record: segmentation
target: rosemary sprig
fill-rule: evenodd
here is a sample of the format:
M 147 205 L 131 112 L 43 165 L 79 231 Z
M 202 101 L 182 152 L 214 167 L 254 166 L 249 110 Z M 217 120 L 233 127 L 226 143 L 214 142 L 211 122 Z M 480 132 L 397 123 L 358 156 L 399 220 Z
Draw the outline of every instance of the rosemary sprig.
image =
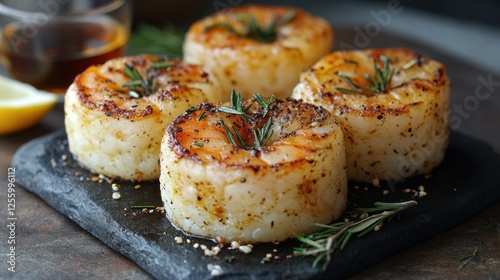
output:
M 253 130 L 254 137 L 255 139 L 254 144 L 252 148 L 255 149 L 260 149 L 268 143 L 274 131 L 269 129 L 270 128 L 272 124 L 272 120 L 270 117 L 267 122 L 262 128 L 258 128 L 257 130 Z
M 143 77 L 138 70 L 129 64 L 125 63 L 125 67 L 124 74 L 131 80 L 123 84 L 124 87 L 128 87 L 130 90 L 129 94 L 133 97 L 137 98 L 150 95 L 155 91 L 155 86 L 151 79 L 146 78 L 148 77 Z
M 295 16 L 296 12 L 294 9 L 291 9 L 281 17 L 274 20 L 266 26 L 259 26 L 259 25 L 254 15 L 238 14 L 235 16 L 238 20 L 243 21 L 245 31 L 242 33 L 237 31 L 232 25 L 227 22 L 219 22 L 208 26 L 204 29 L 207 31 L 217 27 L 221 27 L 240 38 L 249 38 L 254 39 L 260 42 L 266 43 L 270 43 L 276 40 L 278 35 L 276 29 L 280 26 L 292 21 Z
M 374 59 L 373 63 L 374 65 L 375 74 L 371 77 L 367 74 L 365 74 L 365 78 L 373 85 L 366 88 L 374 93 L 384 92 L 388 89 L 388 85 L 391 80 L 395 70 L 394 68 L 390 69 L 390 63 L 389 59 L 385 56 L 381 55 L 380 58 L 384 63 L 383 70 L 379 68 Z
M 247 150 L 251 149 L 256 150 L 260 149 L 268 143 L 273 134 L 273 130 L 271 129 L 272 123 L 272 118 L 269 118 L 265 125 L 261 128 L 253 129 L 254 141 L 253 146 L 248 146 L 245 142 L 235 126 L 233 125 L 229 128 L 222 119 L 220 122 L 229 141 L 236 147 L 242 146 L 241 147 Z M 248 111 L 252 105 L 251 103 L 244 107 L 243 104 L 243 99 L 240 94 L 233 89 L 231 96 L 231 108 L 222 106 L 217 109 L 220 111 L 229 114 L 239 115 L 243 121 L 249 121 L 249 117 Z M 260 94 L 254 94 L 254 100 L 262 106 L 263 110 L 262 118 L 266 117 L 270 107 L 276 100 L 274 96 L 269 97 L 266 101 Z
M 173 58 L 182 58 L 183 53 L 182 51 L 182 47 L 184 40 L 185 32 L 174 25 L 167 25 L 161 28 L 146 24 L 139 24 L 136 29 L 131 35 L 128 50 L 130 54 L 141 54 L 145 53 L 159 55 L 166 55 Z
M 316 256 L 313 266 L 316 267 L 323 259 L 323 269 L 326 269 L 331 259 L 331 256 L 336 248 L 343 249 L 353 235 L 360 237 L 372 231 L 378 231 L 384 222 L 389 220 L 396 215 L 410 207 L 416 205 L 416 201 L 411 200 L 399 203 L 392 203 L 376 202 L 373 208 L 359 208 L 358 210 L 362 212 L 360 219 L 353 221 L 338 222 L 330 225 L 316 224 L 320 229 L 312 233 L 305 235 L 294 234 L 297 239 L 302 242 L 301 246 L 294 249 L 294 253 L 298 255 L 309 256 Z M 378 212 L 380 213 L 370 215 L 367 213 Z
M 390 67 L 390 63 L 389 59 L 385 56 L 381 55 L 380 58 L 384 63 L 383 69 L 380 68 L 374 60 L 373 61 L 374 72 L 373 76 L 368 75 L 370 74 L 365 73 L 364 78 L 369 82 L 371 86 L 364 87 L 373 94 L 382 92 L 386 92 L 389 88 L 389 84 L 391 81 L 395 71 L 395 69 Z M 362 91 L 361 87 L 357 85 L 346 75 L 342 73 L 337 74 L 344 79 L 348 83 L 351 88 L 333 87 L 335 89 L 343 93 L 352 94 L 361 93 Z M 346 63 L 352 63 L 347 61 L 346 61 Z
M 253 96 L 255 100 L 260 104 L 263 109 L 263 117 L 266 117 L 269 110 L 269 108 L 276 100 L 274 95 L 270 96 L 267 100 L 263 100 L 265 99 L 259 94 L 260 93 L 256 94 L 254 92 Z
M 130 88 L 129 95 L 134 98 L 138 98 L 151 95 L 155 92 L 155 84 L 153 80 L 149 78 L 150 73 L 147 73 L 145 77 L 142 76 L 138 70 L 128 63 L 124 63 L 125 67 L 124 74 L 131 80 L 123 84 L 123 88 L 124 87 Z M 150 64 L 152 69 L 166 68 L 175 65 L 175 63 L 171 61 L 151 61 Z
M 459 268 L 459 270 L 463 268 L 477 255 L 477 251 L 478 251 L 477 247 L 476 247 L 473 253 L 470 254 L 463 257 L 458 261 L 463 263 Z
M 243 107 L 241 94 L 237 92 L 233 89 L 231 95 L 231 103 L 232 107 L 230 108 L 223 106 L 219 107 L 218 110 L 225 113 L 239 115 L 243 120 L 247 120 L 248 118 L 247 111 L 250 109 L 251 105 L 250 103 L 247 107 Z
M 134 205 L 129 207 L 132 209 L 155 209 L 156 207 L 157 206 L 147 205 Z
M 227 127 L 223 120 L 220 120 L 221 125 L 223 128 L 228 139 L 234 146 L 238 147 L 238 145 L 235 140 L 233 136 L 233 132 Z M 246 149 L 246 145 L 242 139 L 241 136 L 234 126 L 232 126 L 234 133 L 236 136 L 241 146 Z

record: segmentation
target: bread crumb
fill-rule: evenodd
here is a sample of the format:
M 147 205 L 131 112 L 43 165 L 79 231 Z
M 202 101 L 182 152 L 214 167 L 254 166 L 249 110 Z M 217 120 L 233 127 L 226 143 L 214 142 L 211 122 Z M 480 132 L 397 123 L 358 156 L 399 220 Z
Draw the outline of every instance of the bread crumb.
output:
M 210 272 L 211 276 L 217 276 L 221 275 L 223 271 L 221 266 L 212 263 L 207 265 L 207 268 Z
M 239 247 L 239 251 L 240 251 L 246 254 L 250 253 L 252 250 L 252 248 L 247 245 L 244 245 Z
M 182 244 L 183 242 L 183 241 L 182 237 L 176 236 L 174 239 L 177 244 Z
M 422 190 L 423 191 L 419 191 L 418 196 L 420 198 L 421 198 L 427 195 L 427 193 L 426 192 Z
M 121 198 L 121 194 L 119 192 L 115 192 L 112 194 L 112 198 L 115 200 L 119 200 Z
M 231 244 L 231 248 L 233 249 L 237 249 L 241 246 L 240 245 L 237 241 L 232 241 Z

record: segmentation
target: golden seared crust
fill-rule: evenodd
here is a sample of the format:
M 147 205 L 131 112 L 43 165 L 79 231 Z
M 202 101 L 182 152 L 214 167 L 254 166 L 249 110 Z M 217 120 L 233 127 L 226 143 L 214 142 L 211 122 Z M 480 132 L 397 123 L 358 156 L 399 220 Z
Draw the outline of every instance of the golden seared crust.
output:
M 364 116 L 378 116 L 383 113 L 397 115 L 408 111 L 409 107 L 419 106 L 426 97 L 419 94 L 424 91 L 428 95 L 439 94 L 439 90 L 449 82 L 446 72 L 445 66 L 413 51 L 404 48 L 402 49 L 375 49 L 363 51 L 340 51 L 334 52 L 323 58 L 320 63 L 313 66 L 302 74 L 302 79 L 314 94 L 313 98 L 317 103 L 340 112 L 357 112 Z M 366 89 L 370 84 L 364 75 L 374 76 L 373 60 L 379 65 L 384 65 L 379 58 L 383 55 L 390 59 L 390 65 L 396 69 L 388 92 L 374 93 Z M 351 89 L 347 81 L 338 74 L 340 73 L 349 76 L 353 83 L 359 86 L 363 91 L 359 94 L 346 94 L 334 88 L 337 87 Z M 418 62 L 404 71 L 404 66 L 414 60 Z M 408 92 L 408 88 L 417 89 Z
M 216 161 L 227 166 L 243 168 L 251 168 L 257 171 L 261 167 L 270 165 L 264 158 L 266 154 L 275 151 L 275 146 L 287 145 L 300 147 L 302 155 L 315 152 L 330 144 L 321 142 L 324 138 L 328 137 L 330 133 L 316 133 L 312 131 L 304 132 L 304 136 L 296 135 L 297 131 L 302 131 L 320 127 L 336 123 L 330 116 L 329 112 L 321 107 L 290 98 L 286 100 L 278 100 L 271 106 L 269 115 L 262 118 L 262 109 L 257 102 L 252 99 L 245 99 L 243 106 L 252 105 L 249 112 L 252 116 L 248 121 L 244 121 L 237 115 L 233 115 L 220 112 L 216 109 L 222 104 L 202 103 L 194 110 L 189 110 L 175 119 L 167 129 L 169 148 L 176 152 L 179 159 L 186 157 L 199 163 Z M 251 149 L 247 150 L 233 145 L 225 139 L 226 135 L 220 120 L 224 121 L 227 126 L 235 126 L 247 146 L 251 146 L 254 140 L 253 130 L 263 126 L 272 117 L 274 132 L 271 139 L 272 143 L 257 150 Z M 213 154 L 208 147 L 214 139 L 225 142 L 222 147 L 217 144 L 221 151 Z M 296 165 L 308 159 L 304 157 L 285 163 L 281 162 L 272 164 L 276 168 L 283 164 Z M 204 148 L 196 146 L 195 142 L 203 143 Z M 294 138 L 307 139 L 304 143 Z
M 112 60 L 101 66 L 94 66 L 90 67 L 76 77 L 74 82 L 76 86 L 78 98 L 81 104 L 92 110 L 100 110 L 108 116 L 130 118 L 140 118 L 161 113 L 157 104 L 169 99 L 173 100 L 184 97 L 190 90 L 186 83 L 209 83 L 209 74 L 200 67 L 196 65 L 186 64 L 179 60 L 161 56 L 145 55 L 139 55 L 137 56 L 125 57 L 119 60 Z M 129 94 L 130 89 L 123 84 L 131 80 L 125 73 L 125 63 L 138 69 L 142 76 L 146 77 L 154 82 L 156 87 L 156 91 L 150 95 L 139 98 L 134 98 Z M 170 62 L 174 65 L 168 67 L 152 69 L 151 62 Z
M 246 5 L 232 8 L 208 17 L 197 22 L 192 25 L 188 33 L 197 35 L 190 38 L 197 41 L 210 48 L 233 49 L 246 47 L 249 45 L 266 45 L 270 44 L 280 47 L 283 40 L 292 40 L 295 38 L 305 38 L 306 41 L 316 41 L 321 38 L 331 38 L 332 31 L 329 25 L 325 25 L 323 19 L 313 17 L 308 13 L 301 9 L 293 7 L 283 6 L 257 5 Z M 237 32 L 242 33 L 246 32 L 244 23 L 241 19 L 241 14 L 248 14 L 254 16 L 259 26 L 267 26 L 277 19 L 281 18 L 291 10 L 295 10 L 295 15 L 293 20 L 277 28 L 277 40 L 270 43 L 263 42 L 250 38 L 240 37 L 223 27 L 209 28 L 213 25 L 225 22 L 229 23 Z M 295 32 L 290 32 L 291 28 Z

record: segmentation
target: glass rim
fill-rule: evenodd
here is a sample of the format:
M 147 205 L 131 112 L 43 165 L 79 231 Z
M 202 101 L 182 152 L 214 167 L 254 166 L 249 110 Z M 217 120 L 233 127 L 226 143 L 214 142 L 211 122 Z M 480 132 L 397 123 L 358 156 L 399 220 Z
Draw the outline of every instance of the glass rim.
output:
M 59 18 L 80 16 L 99 15 L 108 13 L 116 10 L 123 6 L 129 0 L 111 0 L 109 3 L 92 8 L 83 11 L 73 12 L 68 12 L 57 14 L 52 15 L 53 18 Z M 0 2 L 0 14 L 9 16 L 15 18 L 30 18 L 37 14 L 46 13 L 42 11 L 36 11 L 32 12 L 24 11 L 10 7 Z

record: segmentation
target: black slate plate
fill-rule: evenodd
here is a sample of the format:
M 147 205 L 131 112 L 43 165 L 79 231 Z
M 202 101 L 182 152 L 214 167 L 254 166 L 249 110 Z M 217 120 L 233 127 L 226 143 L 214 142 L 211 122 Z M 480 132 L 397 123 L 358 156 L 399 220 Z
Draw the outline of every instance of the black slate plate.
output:
M 415 199 L 420 204 L 405 211 L 399 219 L 385 225 L 379 232 L 369 234 L 359 239 L 352 239 L 344 250 L 335 252 L 327 271 L 311 268 L 313 259 L 300 257 L 286 258 L 298 243 L 294 240 L 276 244 L 267 243 L 255 245 L 253 252 L 247 255 L 224 248 L 215 258 L 205 256 L 202 250 L 193 248 L 194 243 L 204 244 L 210 247 L 216 245 L 210 241 L 191 237 L 192 243 L 187 245 L 185 236 L 173 227 L 167 219 L 158 213 L 143 213 L 138 210 L 123 210 L 133 205 L 149 205 L 162 206 L 157 182 L 142 183 L 140 190 L 135 190 L 132 182 L 116 182 L 121 185 L 120 192 L 123 198 L 113 201 L 111 184 L 107 182 L 93 182 L 86 179 L 95 176 L 79 166 L 69 155 L 65 131 L 60 131 L 32 141 L 20 148 L 14 157 L 13 166 L 20 171 L 16 181 L 39 196 L 56 209 L 73 220 L 83 228 L 112 248 L 131 259 L 155 277 L 163 279 L 198 279 L 211 278 L 208 264 L 218 264 L 222 269 L 221 279 L 283 279 L 342 278 L 350 276 L 398 252 L 447 230 L 473 215 L 500 198 L 500 155 L 494 153 L 490 146 L 481 141 L 452 131 L 450 146 L 444 161 L 433 173 L 431 178 L 415 177 L 393 185 L 384 184 L 379 189 L 367 184 L 350 183 L 349 207 L 370 206 L 376 201 L 394 202 Z M 413 198 L 413 192 L 405 193 L 402 189 L 416 190 L 422 184 L 429 195 L 422 198 Z M 262 258 L 269 252 L 282 258 L 268 263 L 261 263 Z M 175 236 L 184 236 L 184 244 L 176 244 Z M 390 190 L 389 194 L 383 194 L 383 190 Z

